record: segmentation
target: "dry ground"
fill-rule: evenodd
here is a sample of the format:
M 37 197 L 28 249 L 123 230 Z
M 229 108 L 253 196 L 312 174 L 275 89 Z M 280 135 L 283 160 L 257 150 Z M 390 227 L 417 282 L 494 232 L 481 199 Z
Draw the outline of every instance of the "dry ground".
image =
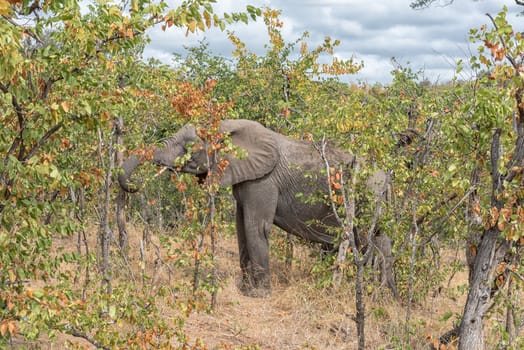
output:
M 219 294 L 217 311 L 212 314 L 193 313 L 187 321 L 186 333 L 200 338 L 212 349 L 236 349 L 240 348 L 278 350 L 313 349 L 324 350 L 357 349 L 357 341 L 355 323 L 350 319 L 354 314 L 354 292 L 348 288 L 334 292 L 316 287 L 307 260 L 310 253 L 307 248 L 301 247 L 296 250 L 297 263 L 291 274 L 285 273 L 285 263 L 272 260 L 272 275 L 273 291 L 270 297 L 261 299 L 246 297 L 239 293 L 236 282 L 239 271 L 236 255 L 220 261 L 220 268 L 222 272 L 226 271 L 223 291 Z M 410 329 L 414 333 L 409 336 L 410 349 L 429 349 L 433 337 L 438 337 L 452 328 L 453 317 L 443 320 L 448 313 L 460 314 L 466 297 L 458 292 L 456 287 L 465 283 L 467 279 L 466 273 L 460 272 L 452 277 L 448 292 L 436 293 L 421 303 L 412 306 Z M 377 291 L 370 290 L 366 299 L 368 314 L 366 321 L 366 343 L 368 349 L 407 349 L 404 330 L 406 322 L 406 305 L 394 299 L 387 290 Z M 232 239 L 222 242 L 222 246 L 229 246 L 236 251 L 236 241 Z M 452 255 L 446 259 L 456 259 Z
M 317 287 L 311 274 L 310 249 L 302 246 L 295 250 L 295 262 L 291 272 L 285 271 L 285 264 L 277 259 L 272 259 L 272 296 L 265 298 L 251 298 L 240 294 L 236 286 L 239 273 L 236 238 L 221 238 L 218 257 L 220 281 L 222 288 L 218 295 L 216 310 L 212 313 L 194 312 L 186 319 L 185 330 L 191 344 L 200 341 L 207 346 L 201 349 L 259 349 L 276 350 L 315 349 L 322 350 L 357 349 L 357 342 L 355 324 L 350 318 L 354 313 L 354 294 L 349 285 L 334 293 Z M 450 329 L 455 316 L 446 318 L 449 313 L 460 314 L 465 297 L 456 287 L 465 284 L 467 277 L 465 272 L 458 272 L 450 279 L 441 293 L 433 293 L 424 300 L 412 306 L 409 341 L 406 337 L 406 305 L 390 296 L 389 291 L 370 289 L 366 299 L 368 314 L 366 321 L 366 343 L 368 349 L 428 349 L 432 337 L 437 337 Z M 67 339 L 91 349 L 90 343 L 63 335 L 52 341 L 41 340 L 37 343 L 24 345 L 30 348 L 63 349 Z M 132 228 L 130 240 L 131 245 L 129 265 L 138 266 L 138 244 L 142 232 Z M 156 249 L 153 244 L 147 251 L 148 268 L 151 269 L 159 251 L 164 256 L 166 251 Z M 55 243 L 74 249 L 77 238 L 69 238 Z M 167 283 L 166 271 L 160 274 L 155 283 Z M 449 253 L 444 264 L 448 264 L 461 258 Z M 167 319 L 173 317 L 174 312 L 166 309 L 165 314 Z M 89 244 L 94 246 L 94 241 Z

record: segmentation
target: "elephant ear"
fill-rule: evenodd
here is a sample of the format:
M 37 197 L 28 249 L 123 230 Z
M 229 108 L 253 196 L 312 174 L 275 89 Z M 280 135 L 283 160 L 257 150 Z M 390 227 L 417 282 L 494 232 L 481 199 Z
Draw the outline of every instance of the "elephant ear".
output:
M 225 186 L 234 185 L 245 181 L 254 180 L 262 177 L 272 171 L 279 160 L 280 152 L 274 133 L 256 122 L 247 120 L 225 120 L 221 122 L 221 130 L 230 134 L 233 145 L 239 148 L 237 156 L 233 155 L 228 155 L 229 164 L 224 173 L 221 180 L 221 184 Z

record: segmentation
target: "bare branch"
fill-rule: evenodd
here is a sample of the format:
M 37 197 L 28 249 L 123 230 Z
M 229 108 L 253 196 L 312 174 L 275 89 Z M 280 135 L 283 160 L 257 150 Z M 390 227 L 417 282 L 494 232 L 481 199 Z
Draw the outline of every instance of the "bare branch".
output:
M 105 350 L 110 350 L 110 347 L 105 346 L 95 340 L 89 336 L 85 334 L 70 326 L 66 326 L 66 332 L 73 336 L 84 339 L 93 345 L 97 348 Z
M 411 2 L 410 7 L 415 10 L 419 10 L 428 8 L 429 7 L 436 2 L 438 1 L 436 0 L 418 0 Z M 454 1 L 455 0 L 445 0 L 441 6 L 447 6 L 451 5 Z
M 315 146 L 319 152 L 321 156 L 324 161 L 327 174 L 326 173 L 327 189 L 328 193 L 331 207 L 337 221 L 342 228 L 343 226 L 343 222 L 339 215 L 335 205 L 335 201 L 333 197 L 333 195 L 331 191 L 331 185 L 329 179 L 330 170 L 330 166 L 326 155 L 326 148 L 327 142 L 325 138 L 326 137 L 323 137 L 321 142 L 320 149 L 316 146 Z

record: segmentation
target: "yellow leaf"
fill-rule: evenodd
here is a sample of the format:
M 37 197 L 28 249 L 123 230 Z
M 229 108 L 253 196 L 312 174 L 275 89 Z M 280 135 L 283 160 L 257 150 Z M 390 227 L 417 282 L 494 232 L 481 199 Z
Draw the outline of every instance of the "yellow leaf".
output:
M 196 29 L 197 23 L 197 21 L 193 19 L 187 26 L 188 30 L 192 33 L 194 33 Z
M 10 4 L 7 0 L 0 0 L 0 15 L 2 15 L 9 16 L 12 11 Z
M 9 270 L 8 272 L 9 276 L 9 280 L 12 284 L 13 283 L 16 281 L 16 276 L 12 270 Z
M 211 26 L 211 16 L 209 12 L 208 11 L 204 11 L 203 16 L 204 14 L 205 23 L 208 28 L 212 27 Z
M 201 31 L 205 31 L 205 26 L 203 21 L 197 21 L 197 25 L 198 27 Z

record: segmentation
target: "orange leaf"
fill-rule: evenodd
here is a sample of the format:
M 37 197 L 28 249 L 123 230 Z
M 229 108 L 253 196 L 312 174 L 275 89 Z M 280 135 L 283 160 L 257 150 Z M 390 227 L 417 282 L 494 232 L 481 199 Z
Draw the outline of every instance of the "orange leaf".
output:
M 496 207 L 492 207 L 490 210 L 490 227 L 494 227 L 497 224 L 499 216 L 499 212 L 497 208 Z
M 342 187 L 342 185 L 341 184 L 336 182 L 332 182 L 332 188 L 336 190 L 340 190 Z
M 473 258 L 474 257 L 477 255 L 477 249 L 476 245 L 472 245 L 474 244 L 470 245 L 469 250 L 470 250 L 470 254 Z
M 10 336 L 11 336 L 15 335 L 17 330 L 17 326 L 15 322 L 11 320 L 4 320 L 0 325 L 0 335 L 5 336 L 6 336 L 8 332 Z
M 7 333 L 8 328 L 7 321 L 3 321 L 0 325 L 0 335 L 5 336 Z
M 69 103 L 67 101 L 63 101 L 60 105 L 62 108 L 64 112 L 68 113 L 69 111 Z
M 17 326 L 15 322 L 12 321 L 8 323 L 8 329 L 11 336 L 15 335 L 15 334 L 17 330 Z
M 503 216 L 504 220 L 508 221 L 511 217 L 512 212 L 511 208 L 503 208 L 500 210 L 500 214 Z

